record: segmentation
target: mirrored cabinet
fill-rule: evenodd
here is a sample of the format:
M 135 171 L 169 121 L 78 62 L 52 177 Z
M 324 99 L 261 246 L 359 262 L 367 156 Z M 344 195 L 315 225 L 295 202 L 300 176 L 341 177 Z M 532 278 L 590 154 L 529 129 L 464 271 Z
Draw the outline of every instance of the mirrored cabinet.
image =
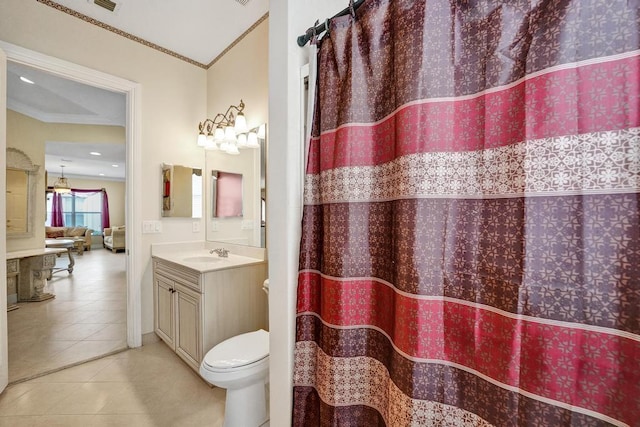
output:
M 170 164 L 163 164 L 161 176 L 162 205 L 161 207 L 162 217 L 202 218 L 202 198 L 203 188 L 202 169 Z

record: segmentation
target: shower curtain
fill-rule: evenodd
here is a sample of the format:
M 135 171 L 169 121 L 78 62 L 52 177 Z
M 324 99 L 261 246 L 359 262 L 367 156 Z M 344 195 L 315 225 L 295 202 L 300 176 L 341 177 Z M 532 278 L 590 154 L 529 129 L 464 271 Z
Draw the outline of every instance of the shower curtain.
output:
M 294 378 L 293 424 L 297 426 L 573 426 L 640 426 L 640 2 L 612 0 L 366 0 L 355 14 L 333 19 L 319 44 L 317 93 L 306 177 L 298 286 Z

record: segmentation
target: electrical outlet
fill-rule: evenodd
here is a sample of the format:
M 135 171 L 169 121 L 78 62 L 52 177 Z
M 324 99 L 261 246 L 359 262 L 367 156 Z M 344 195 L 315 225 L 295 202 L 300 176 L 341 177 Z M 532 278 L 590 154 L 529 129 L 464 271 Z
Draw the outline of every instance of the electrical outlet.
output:
M 216 232 L 219 231 L 219 225 L 218 221 L 212 221 L 211 226 L 212 231 Z
M 192 232 L 194 232 L 195 233 L 200 231 L 200 222 L 193 222 L 192 225 Z

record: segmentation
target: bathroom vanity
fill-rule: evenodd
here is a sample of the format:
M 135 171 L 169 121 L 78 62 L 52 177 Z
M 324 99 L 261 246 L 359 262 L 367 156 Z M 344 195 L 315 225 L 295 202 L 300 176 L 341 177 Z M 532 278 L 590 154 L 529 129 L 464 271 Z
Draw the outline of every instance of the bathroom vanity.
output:
M 264 259 L 239 255 L 232 253 L 226 258 L 213 254 L 209 254 L 208 250 L 175 250 L 153 251 L 154 330 L 157 335 L 197 372 L 204 356 L 212 347 L 228 338 L 243 333 L 267 328 L 267 296 L 262 290 L 262 285 L 267 276 L 267 264 Z

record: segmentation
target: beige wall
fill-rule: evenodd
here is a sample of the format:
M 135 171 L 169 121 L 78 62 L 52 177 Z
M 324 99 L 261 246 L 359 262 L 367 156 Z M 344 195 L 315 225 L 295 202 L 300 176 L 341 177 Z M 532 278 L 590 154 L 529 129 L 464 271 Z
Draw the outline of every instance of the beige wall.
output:
M 141 162 L 136 165 L 142 176 L 138 202 L 141 207 L 141 220 L 160 220 L 161 193 L 160 184 L 160 165 L 165 162 L 204 168 L 204 155 L 201 148 L 196 146 L 197 124 L 205 117 L 207 101 L 206 95 L 207 74 L 205 70 L 112 33 L 35 1 L 3 0 L 0 4 L 0 40 L 139 83 L 141 87 Z M 163 220 L 163 232 L 159 234 L 140 234 L 141 247 L 139 253 L 132 255 L 131 261 L 137 264 L 142 275 L 140 286 L 142 302 L 142 334 L 153 331 L 152 276 L 151 272 L 150 243 L 195 240 L 204 240 L 204 225 L 197 234 L 192 231 L 192 219 L 177 219 Z
M 207 109 L 208 117 L 212 117 L 218 112 L 224 113 L 230 105 L 238 105 L 240 99 L 244 100 L 247 123 L 250 129 L 268 121 L 268 43 L 269 19 L 266 19 L 220 59 L 207 71 Z
M 268 121 L 268 19 L 266 19 L 211 67 L 207 73 L 207 117 L 213 118 L 217 113 L 225 113 L 230 105 L 238 105 L 241 99 L 245 104 L 245 115 L 250 129 Z M 243 174 L 243 218 L 212 218 L 210 198 L 208 196 L 205 209 L 207 240 L 212 240 L 257 246 L 261 246 L 260 237 L 261 204 L 260 199 L 260 155 L 259 150 L 245 149 L 237 156 L 230 156 L 218 151 L 206 151 L 205 195 L 212 195 L 211 180 L 211 171 L 216 170 Z

